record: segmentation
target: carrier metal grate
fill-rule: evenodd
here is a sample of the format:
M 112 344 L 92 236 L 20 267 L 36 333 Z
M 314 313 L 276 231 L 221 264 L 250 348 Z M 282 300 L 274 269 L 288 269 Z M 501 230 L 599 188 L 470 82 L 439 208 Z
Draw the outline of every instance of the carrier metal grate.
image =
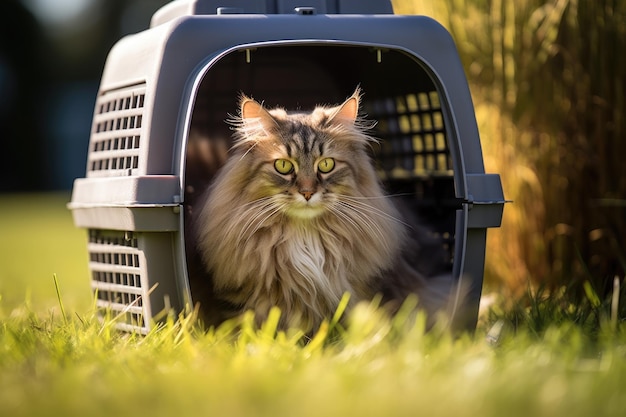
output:
M 149 290 L 143 286 L 141 264 L 143 255 L 138 246 L 138 238 L 132 233 L 128 232 L 108 231 L 92 229 L 89 233 L 88 251 L 89 255 L 89 265 L 92 275 L 91 285 L 97 299 L 96 303 L 101 312 L 116 320 L 116 325 L 121 329 L 147 334 L 148 328 L 145 318 L 149 316 Z
M 116 176 L 131 175 L 139 166 L 139 154 L 145 97 L 146 85 L 142 85 L 110 91 L 99 96 L 96 104 L 87 170 L 87 177 L 104 176 Z
M 380 140 L 380 145 L 373 148 L 379 176 L 384 182 L 389 192 L 403 197 L 404 204 L 419 216 L 420 220 L 431 226 L 434 234 L 441 240 L 448 255 L 449 267 L 453 268 L 455 240 L 454 232 L 455 222 L 455 213 L 460 207 L 455 195 L 454 182 L 454 168 L 442 111 L 439 92 L 426 90 L 424 91 L 374 98 L 366 102 L 366 111 L 369 119 L 377 121 L 373 135 Z
M 380 163 L 383 178 L 389 178 L 393 179 L 440 176 L 453 176 L 453 167 L 447 140 L 444 122 L 438 93 L 434 91 L 403 95 L 395 97 L 370 101 L 368 112 L 372 118 L 378 121 L 376 128 L 377 135 L 384 137 L 377 157 Z

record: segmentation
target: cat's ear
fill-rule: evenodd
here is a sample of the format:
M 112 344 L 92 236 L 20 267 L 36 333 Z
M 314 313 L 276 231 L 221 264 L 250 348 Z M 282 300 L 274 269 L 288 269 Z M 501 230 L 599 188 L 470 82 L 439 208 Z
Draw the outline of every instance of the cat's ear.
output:
M 253 99 L 243 96 L 241 102 L 241 116 L 244 123 L 260 123 L 264 130 L 269 130 L 277 125 L 276 121 L 270 113 L 259 103 Z
M 356 121 L 358 116 L 360 99 L 361 94 L 359 88 L 357 88 L 351 97 L 350 97 L 336 109 L 334 113 L 330 117 L 330 121 L 336 121 L 341 123 L 345 123 L 353 125 Z

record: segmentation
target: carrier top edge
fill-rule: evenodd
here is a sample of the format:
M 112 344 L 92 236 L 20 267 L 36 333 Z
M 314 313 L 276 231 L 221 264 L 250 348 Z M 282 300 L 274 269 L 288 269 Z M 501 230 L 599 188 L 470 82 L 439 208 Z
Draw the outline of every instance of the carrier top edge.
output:
M 161 8 L 152 17 L 150 27 L 154 27 L 179 17 L 194 15 L 260 14 L 299 14 L 303 15 L 326 14 L 393 14 L 393 8 L 390 0 L 370 0 L 366 1 L 358 0 L 174 0 Z

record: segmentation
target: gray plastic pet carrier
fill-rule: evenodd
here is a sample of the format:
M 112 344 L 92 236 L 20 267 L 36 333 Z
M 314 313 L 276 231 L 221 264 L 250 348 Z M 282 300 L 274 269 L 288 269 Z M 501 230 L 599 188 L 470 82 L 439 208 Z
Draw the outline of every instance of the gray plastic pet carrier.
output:
M 499 175 L 485 174 L 473 106 L 464 72 L 452 39 L 443 27 L 428 17 L 394 15 L 389 1 L 333 0 L 176 0 L 154 14 L 149 30 L 123 38 L 110 51 L 101 80 L 90 138 L 86 177 L 75 180 L 70 206 L 76 226 L 88 229 L 89 268 L 98 306 L 119 318 L 119 328 L 147 333 L 163 311 L 182 311 L 197 300 L 189 278 L 190 270 L 185 242 L 188 209 L 222 163 L 218 150 L 228 147 L 231 133 L 225 120 L 236 111 L 241 92 L 263 100 L 270 107 L 311 109 L 315 104 L 340 103 L 359 86 L 364 90 L 363 109 L 369 119 L 378 121 L 373 135 L 382 140 L 374 155 L 381 177 L 390 193 L 407 195 L 414 210 L 441 236 L 451 256 L 449 267 L 457 282 L 469 291 L 464 308 L 454 316 L 459 327 L 475 327 L 483 280 L 486 228 L 500 226 L 504 200 Z

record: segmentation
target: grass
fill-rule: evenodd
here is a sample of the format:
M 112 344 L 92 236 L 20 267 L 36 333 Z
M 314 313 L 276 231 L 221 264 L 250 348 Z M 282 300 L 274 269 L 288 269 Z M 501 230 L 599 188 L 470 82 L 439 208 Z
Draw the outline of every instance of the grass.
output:
M 426 334 L 422 321 L 385 320 L 373 306 L 361 305 L 351 317 L 351 324 L 331 338 L 322 332 L 310 344 L 302 344 L 296 335 L 276 334 L 271 320 L 261 329 L 254 329 L 250 320 L 243 320 L 238 333 L 228 324 L 216 330 L 201 330 L 190 315 L 173 318 L 145 337 L 116 332 L 110 322 L 97 320 L 90 305 L 84 232 L 73 229 L 63 195 L 0 197 L 2 237 L 0 320 L 0 416 L 112 416 L 140 415 L 321 416 L 337 415 L 382 416 L 626 416 L 626 397 L 622 394 L 626 376 L 626 326 L 615 316 L 612 321 L 609 308 L 592 297 L 577 306 L 559 304 L 554 298 L 534 297 L 528 305 L 504 310 L 492 309 L 475 334 L 453 337 L 440 328 Z M 54 273 L 60 289 L 60 299 L 56 293 Z
M 67 303 L 75 308 L 84 309 L 90 306 L 89 298 L 90 294 L 87 264 L 86 231 L 74 228 L 70 212 L 64 208 L 70 196 L 64 193 L 0 195 L 0 295 L 2 299 L 0 311 L 4 308 L 12 309 L 25 302 L 38 310 L 50 308 L 57 305 L 53 274 L 57 274 L 62 289 Z

